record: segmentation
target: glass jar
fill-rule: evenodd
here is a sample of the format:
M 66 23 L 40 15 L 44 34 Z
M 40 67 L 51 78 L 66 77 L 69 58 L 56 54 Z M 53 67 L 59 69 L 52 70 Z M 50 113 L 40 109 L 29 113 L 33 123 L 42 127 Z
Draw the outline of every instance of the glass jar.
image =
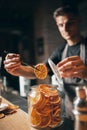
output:
M 61 111 L 61 98 L 59 93 L 56 87 L 56 86 L 49 85 L 45 84 L 41 84 L 36 86 L 31 87 L 31 90 L 29 91 L 28 100 L 28 109 L 29 119 L 28 117 L 30 125 L 30 126 L 38 129 L 47 128 L 53 128 L 57 127 L 61 125 L 63 121 L 62 122 Z

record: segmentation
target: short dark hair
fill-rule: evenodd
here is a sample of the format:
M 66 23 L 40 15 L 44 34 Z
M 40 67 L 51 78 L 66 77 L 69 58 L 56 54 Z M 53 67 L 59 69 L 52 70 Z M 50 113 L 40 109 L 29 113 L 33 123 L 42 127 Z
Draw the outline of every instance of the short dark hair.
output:
M 54 19 L 56 19 L 57 16 L 62 16 L 68 14 L 72 14 L 74 16 L 78 16 L 79 15 L 79 11 L 77 7 L 69 5 L 64 5 L 66 6 L 62 6 L 56 9 L 53 14 Z

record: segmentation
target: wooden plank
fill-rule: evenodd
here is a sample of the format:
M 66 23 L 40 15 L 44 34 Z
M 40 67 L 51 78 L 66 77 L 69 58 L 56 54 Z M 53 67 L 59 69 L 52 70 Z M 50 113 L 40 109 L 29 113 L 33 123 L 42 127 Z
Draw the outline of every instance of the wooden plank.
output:
M 20 109 L 18 109 L 16 113 L 8 115 L 7 114 L 4 118 L 0 119 L 0 130 L 30 130 L 29 127 L 28 118 L 28 114 L 23 111 Z M 8 100 L 3 99 L 2 102 L 7 103 L 11 103 L 7 101 Z
M 28 114 L 22 110 L 20 109 L 18 109 L 16 113 L 8 115 L 7 114 L 4 118 L 0 119 L 0 130 L 38 130 L 36 129 L 31 127 L 30 126 L 28 118 Z M 5 99 L 3 98 L 2 97 L 2 102 L 4 103 L 13 104 L 11 103 Z M 46 129 L 46 128 L 42 130 L 50 130 L 48 128 Z M 40 130 L 42 129 L 37 129 L 39 130 Z

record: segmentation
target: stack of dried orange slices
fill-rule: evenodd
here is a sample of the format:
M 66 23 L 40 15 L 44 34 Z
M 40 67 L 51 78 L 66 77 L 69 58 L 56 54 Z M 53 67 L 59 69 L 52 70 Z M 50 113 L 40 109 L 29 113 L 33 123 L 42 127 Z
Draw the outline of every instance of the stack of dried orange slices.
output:
M 38 79 L 45 79 L 47 77 L 48 71 L 48 70 L 45 64 L 44 63 L 40 63 L 36 65 L 34 71 L 35 74 Z
M 37 86 L 39 87 L 36 87 L 35 95 L 33 97 L 31 94 L 30 101 L 31 102 L 30 105 L 31 109 L 30 110 L 30 121 L 32 126 L 36 128 L 45 128 L 47 127 L 54 128 L 59 125 L 60 125 L 61 121 L 61 102 L 60 97 L 57 90 L 52 88 L 52 86 L 45 84 L 41 84 L 39 85 Z

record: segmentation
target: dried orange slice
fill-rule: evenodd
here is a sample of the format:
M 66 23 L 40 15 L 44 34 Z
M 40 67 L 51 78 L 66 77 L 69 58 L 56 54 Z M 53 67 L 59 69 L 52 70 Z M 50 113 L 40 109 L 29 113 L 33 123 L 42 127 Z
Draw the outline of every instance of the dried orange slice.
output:
M 60 104 L 60 99 L 59 95 L 54 96 L 56 95 L 53 96 L 53 95 L 49 97 L 50 103 L 53 104 Z
M 48 99 L 44 97 L 44 96 L 41 92 L 40 95 L 41 96 L 37 95 L 38 96 L 34 98 L 38 98 L 38 99 L 33 105 L 34 108 L 43 109 L 47 103 L 48 101 Z M 39 98 L 37 97 L 39 96 Z
M 52 109 L 51 113 L 53 117 L 59 116 L 60 118 L 61 114 L 61 108 L 57 105 L 58 106 L 54 106 L 56 107 Z
M 4 113 L 0 113 L 0 119 L 4 117 L 5 117 Z
M 49 115 L 45 116 L 41 116 L 41 123 L 39 124 L 39 128 L 44 128 L 48 127 L 51 121 L 51 116 Z
M 57 90 L 56 90 L 50 86 L 45 84 L 41 84 L 40 86 L 39 84 L 39 88 L 40 92 L 41 92 L 47 97 L 54 96 L 58 95 L 58 94 Z
M 61 124 L 61 118 L 57 117 L 59 118 L 55 117 L 56 118 L 52 119 L 49 125 L 49 127 L 54 128 Z
M 52 111 L 51 110 L 50 104 L 45 104 L 45 106 L 41 109 L 39 109 L 37 108 L 38 113 L 42 115 L 50 115 L 48 114 Z
M 36 109 L 33 108 L 31 114 L 31 122 L 32 126 L 37 127 L 38 127 L 38 126 L 41 122 L 41 118 L 39 113 L 38 113 Z
M 15 110 L 19 108 L 19 106 L 17 105 L 13 105 L 9 104 L 7 109 L 10 109 Z
M 47 77 L 48 71 L 46 65 L 42 63 L 40 63 L 36 65 L 35 68 L 37 69 L 34 69 L 34 72 L 37 78 L 40 79 L 45 79 Z

